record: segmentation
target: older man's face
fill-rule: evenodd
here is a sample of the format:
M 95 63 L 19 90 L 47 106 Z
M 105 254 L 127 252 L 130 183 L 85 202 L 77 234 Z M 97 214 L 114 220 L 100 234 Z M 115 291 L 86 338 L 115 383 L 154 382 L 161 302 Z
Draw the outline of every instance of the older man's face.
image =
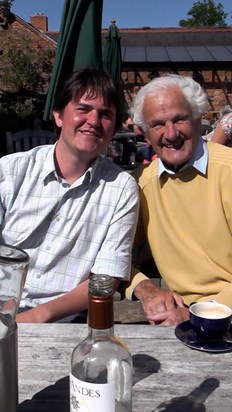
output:
M 198 139 L 199 139 L 201 127 L 201 119 L 192 119 L 191 111 L 188 103 L 185 97 L 177 87 L 173 86 L 166 90 L 159 92 L 157 96 L 149 96 L 145 99 L 143 112 L 147 128 L 146 136 L 159 158 L 174 170 L 178 170 L 183 165 L 191 158 L 196 148 Z

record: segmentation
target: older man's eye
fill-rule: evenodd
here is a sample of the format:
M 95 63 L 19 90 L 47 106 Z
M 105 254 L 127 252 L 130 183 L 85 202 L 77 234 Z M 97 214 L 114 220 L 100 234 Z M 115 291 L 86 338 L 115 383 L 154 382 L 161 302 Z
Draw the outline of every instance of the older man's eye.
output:
M 180 125 L 185 123 L 186 122 L 190 121 L 190 118 L 188 117 L 184 117 L 186 118 L 179 118 L 174 121 L 174 123 L 179 124 L 180 124 Z
M 156 124 L 152 125 L 152 128 L 156 130 L 162 129 L 161 128 L 165 125 L 161 124 Z

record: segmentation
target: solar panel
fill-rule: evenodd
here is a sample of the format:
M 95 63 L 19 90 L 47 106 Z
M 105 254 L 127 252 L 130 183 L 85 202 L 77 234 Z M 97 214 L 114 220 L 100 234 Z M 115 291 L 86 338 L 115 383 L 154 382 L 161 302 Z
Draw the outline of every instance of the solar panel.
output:
M 150 62 L 165 62 L 169 61 L 169 57 L 167 51 L 165 47 L 147 47 L 147 61 Z
M 179 46 L 176 47 L 168 47 L 166 48 L 170 59 L 170 61 L 174 62 L 176 61 L 180 62 L 185 62 L 192 61 L 191 57 L 186 48 L 187 47 Z
M 216 61 L 226 61 L 231 60 L 232 62 L 232 54 L 226 47 L 222 46 L 207 46 L 207 48 L 211 54 L 212 54 Z
M 213 56 L 209 53 L 208 49 L 204 46 L 188 46 L 186 47 L 193 61 L 199 62 L 202 61 L 214 61 L 214 60 Z
M 232 46 L 226 46 L 226 50 L 227 48 L 232 54 Z
M 146 62 L 146 48 L 144 47 L 125 47 L 125 51 L 124 60 L 126 62 Z
M 211 62 L 232 61 L 232 46 L 189 46 L 151 47 L 153 46 L 146 47 L 142 47 L 128 46 L 126 47 L 122 47 L 122 62 L 140 62 L 145 63 L 158 62 L 156 63 L 163 62 L 165 63 L 170 62 Z

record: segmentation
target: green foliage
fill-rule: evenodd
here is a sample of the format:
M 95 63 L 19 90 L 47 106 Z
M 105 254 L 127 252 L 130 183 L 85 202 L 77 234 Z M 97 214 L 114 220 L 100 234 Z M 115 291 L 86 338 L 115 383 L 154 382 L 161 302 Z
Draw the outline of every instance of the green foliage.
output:
M 221 3 L 215 4 L 214 0 L 205 0 L 201 1 L 194 2 L 192 7 L 187 14 L 190 18 L 186 20 L 183 19 L 178 22 L 181 27 L 192 27 L 197 26 L 195 27 L 210 26 L 219 26 L 227 27 L 226 19 L 228 16 L 228 14 L 224 12 L 223 6 Z
M 52 70 L 52 62 L 55 54 L 56 53 L 49 49 L 43 50 L 44 49 L 35 50 L 30 47 L 30 43 L 25 35 L 21 35 L 20 46 L 15 44 L 13 40 L 9 37 L 8 43 L 11 47 L 5 47 L 0 63 L 1 76 L 3 84 L 6 84 L 9 91 L 13 92 L 32 91 L 43 92 L 46 85 L 45 74 L 51 74 Z
M 20 49 L 13 44 L 11 48 L 8 49 L 4 55 L 5 60 L 7 60 L 7 64 L 2 68 L 2 78 L 4 82 L 10 90 L 14 92 L 24 90 L 32 90 L 40 86 L 40 77 L 36 65 L 33 63 L 31 53 L 24 49 Z
M 0 92 L 0 139 L 1 143 L 0 150 L 0 156 L 5 155 L 5 133 L 8 131 L 17 131 L 33 127 L 33 119 L 42 117 L 45 104 L 48 85 L 52 72 L 52 67 L 55 55 L 55 50 L 51 49 L 33 48 L 33 42 L 24 34 L 18 33 L 16 45 L 14 36 L 9 33 L 6 37 L 2 36 L 1 41 L 0 70 L 1 83 Z M 4 0 L 0 2 L 0 10 L 6 16 L 11 14 L 10 10 L 14 0 L 10 1 Z M 52 122 L 45 127 L 52 127 Z
M 2 85 L 7 85 L 7 88 L 0 89 L 0 121 L 1 125 L 0 136 L 0 140 L 5 141 L 5 131 L 25 129 L 28 122 L 32 122 L 32 119 L 37 117 L 42 118 L 43 112 L 45 105 L 48 82 L 51 76 L 52 70 L 52 63 L 55 55 L 55 51 L 48 49 L 36 49 L 30 48 L 30 43 L 25 35 L 21 35 L 20 44 L 16 44 L 9 34 L 6 44 L 2 45 L 3 53 L 0 57 L 0 65 L 1 81 Z
M 32 117 L 42 117 L 42 112 L 44 108 L 45 104 L 46 96 L 45 94 L 41 94 L 30 92 L 19 93 L 7 92 L 0 92 L 0 119 L 7 118 L 12 118 L 19 119 L 23 120 Z M 14 125 L 15 124 L 11 124 L 11 130 Z
M 10 10 L 12 5 L 14 1 L 15 0 L 1 0 L 0 3 L 0 7 L 3 7 L 4 9 L 4 14 L 6 15 L 10 13 Z
M 8 127 L 11 118 L 11 122 L 10 131 L 15 124 L 19 126 L 20 122 L 35 117 L 41 117 L 44 109 L 48 84 L 52 71 L 52 64 L 55 55 L 55 51 L 50 49 L 34 49 L 30 47 L 30 43 L 25 35 L 21 35 L 20 42 L 16 45 L 13 39 L 9 35 L 7 43 L 3 46 L 3 53 L 0 60 L 0 65 L 1 81 L 2 85 L 7 85 L 7 88 L 0 89 L 0 115 L 1 123 L 4 127 Z

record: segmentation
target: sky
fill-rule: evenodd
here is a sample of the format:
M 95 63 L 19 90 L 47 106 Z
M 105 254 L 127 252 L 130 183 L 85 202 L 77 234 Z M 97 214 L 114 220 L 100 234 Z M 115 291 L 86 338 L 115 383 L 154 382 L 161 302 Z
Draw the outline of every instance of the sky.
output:
M 116 21 L 116 25 L 120 28 L 124 28 L 161 27 L 178 27 L 180 19 L 188 19 L 187 13 L 198 0 L 103 0 L 103 6 L 102 27 L 107 28 L 110 24 L 113 17 Z M 48 17 L 48 30 L 59 30 L 64 2 L 64 0 L 14 0 L 12 7 L 13 12 L 27 22 L 30 22 L 30 16 L 38 13 L 42 13 Z M 225 0 L 217 1 L 215 0 L 215 4 L 222 3 L 225 12 L 229 14 L 227 20 L 227 24 L 232 25 L 232 4 L 231 0 Z

